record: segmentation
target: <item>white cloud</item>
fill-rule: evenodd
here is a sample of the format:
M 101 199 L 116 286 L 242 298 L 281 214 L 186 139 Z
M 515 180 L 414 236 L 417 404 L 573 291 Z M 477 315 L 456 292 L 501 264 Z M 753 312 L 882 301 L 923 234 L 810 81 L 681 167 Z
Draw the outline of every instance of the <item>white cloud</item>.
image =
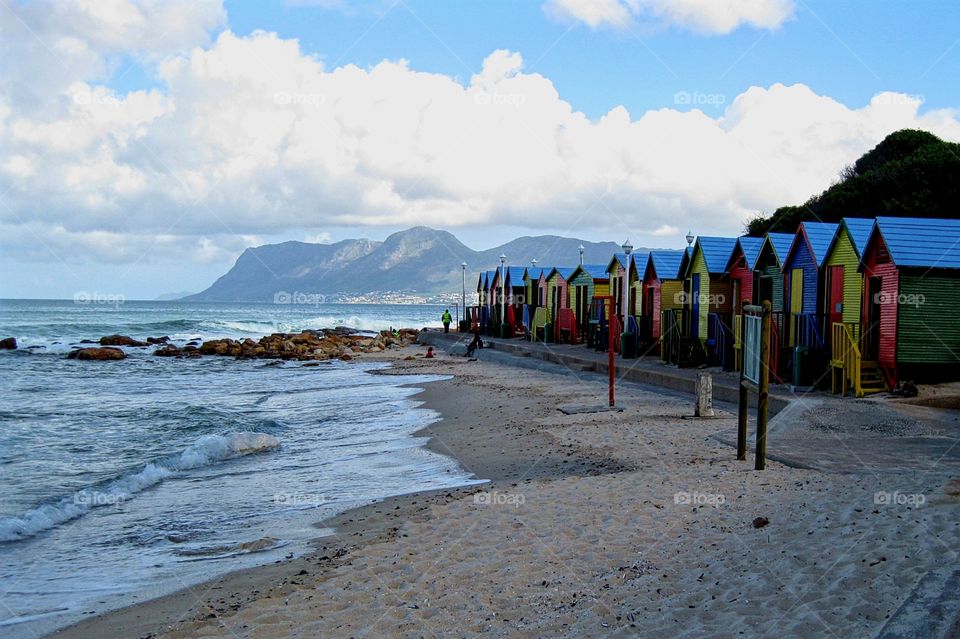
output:
M 0 91 L 0 194 L 0 252 L 29 259 L 50 259 L 51 252 L 115 264 L 164 257 L 204 262 L 228 258 L 260 236 L 323 239 L 334 226 L 504 226 L 602 231 L 650 245 L 692 228 L 697 233 L 737 233 L 753 213 L 804 200 L 830 183 L 844 167 L 892 131 L 905 127 L 926 129 L 952 140 L 960 139 L 957 114 L 951 111 L 919 112 L 921 97 L 884 92 L 863 108 L 850 108 L 803 85 L 752 87 L 709 111 L 662 109 L 633 115 L 620 106 L 593 121 L 564 101 L 548 77 L 524 71 L 520 53 L 495 50 L 465 86 L 452 77 L 413 70 L 406 61 L 384 61 L 366 70 L 350 65 L 329 70 L 293 42 L 262 31 L 243 38 L 226 31 L 210 44 L 164 54 L 157 67 L 162 89 L 117 94 L 99 84 L 95 72 L 49 80 L 44 109 L 37 110 L 21 91 Z M 13 86 L 21 77 L 7 65 L 0 69 L 0 85 Z M 101 53 L 113 44 L 88 41 L 84 46 Z M 200 36 L 185 26 L 181 42 Z
M 651 22 L 667 26 L 673 26 L 708 35 L 728 34 L 743 25 L 763 29 L 775 29 L 793 16 L 795 9 L 794 0 L 547 0 L 543 7 L 548 14 L 560 19 L 583 22 L 592 28 L 607 26 L 624 29 L 637 21 Z
M 307 243 L 328 244 L 332 242 L 332 234 L 329 232 L 321 232 L 305 236 L 303 241 Z

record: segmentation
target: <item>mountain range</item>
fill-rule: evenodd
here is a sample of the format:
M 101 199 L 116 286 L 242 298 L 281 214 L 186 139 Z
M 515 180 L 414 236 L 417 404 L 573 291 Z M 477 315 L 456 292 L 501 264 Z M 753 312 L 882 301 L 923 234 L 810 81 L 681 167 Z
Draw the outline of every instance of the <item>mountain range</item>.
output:
M 248 248 L 241 254 L 231 269 L 204 291 L 182 298 L 193 301 L 273 301 L 284 295 L 322 295 L 333 298 L 397 293 L 426 297 L 459 295 L 461 287 L 461 263 L 467 263 L 467 292 L 475 290 L 478 272 L 499 267 L 499 255 L 504 254 L 508 259 L 507 265 L 529 265 L 534 258 L 543 266 L 572 266 L 579 263 L 578 245 L 584 245 L 584 263 L 607 263 L 620 247 L 612 241 L 599 243 L 550 235 L 518 238 L 500 246 L 481 251 L 470 249 L 449 232 L 422 227 L 415 227 L 389 235 L 383 242 L 364 239 L 351 239 L 329 244 L 322 244 L 293 241 Z

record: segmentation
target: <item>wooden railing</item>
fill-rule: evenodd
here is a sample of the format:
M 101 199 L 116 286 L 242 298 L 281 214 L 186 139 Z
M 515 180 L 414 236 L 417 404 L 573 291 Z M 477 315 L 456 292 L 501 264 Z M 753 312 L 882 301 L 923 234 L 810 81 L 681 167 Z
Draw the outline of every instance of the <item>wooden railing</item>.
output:
M 822 316 L 812 313 L 800 313 L 793 316 L 795 335 L 795 346 L 805 346 L 813 350 L 820 350 L 824 348 L 824 344 L 823 333 L 820 327 Z
M 832 392 L 837 393 L 837 375 L 841 375 L 841 395 L 846 396 L 848 387 L 853 389 L 856 397 L 864 397 L 864 391 L 861 384 L 861 367 L 862 359 L 860 350 L 851 327 L 844 323 L 834 322 L 832 326 L 831 338 L 832 350 L 831 362 L 832 380 Z
M 733 333 L 734 365 L 734 369 L 738 371 L 742 370 L 743 352 L 742 354 L 743 342 L 743 316 L 738 314 L 733 316 Z

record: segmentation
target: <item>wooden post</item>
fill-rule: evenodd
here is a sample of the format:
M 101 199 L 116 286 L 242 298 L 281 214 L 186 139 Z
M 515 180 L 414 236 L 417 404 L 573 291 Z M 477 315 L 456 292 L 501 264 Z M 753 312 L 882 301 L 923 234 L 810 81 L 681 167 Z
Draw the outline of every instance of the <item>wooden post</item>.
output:
M 714 417 L 714 412 L 712 406 L 712 377 L 710 373 L 702 371 L 698 371 L 695 386 L 696 401 L 695 408 L 695 417 Z
M 748 389 L 744 382 L 742 371 L 739 387 L 738 424 L 737 439 L 737 460 L 746 460 L 747 444 L 748 416 Z
M 765 466 L 769 389 L 769 365 L 771 322 L 771 303 L 768 299 L 763 302 L 760 354 L 760 378 L 758 398 L 756 453 L 755 466 L 756 470 L 763 470 Z

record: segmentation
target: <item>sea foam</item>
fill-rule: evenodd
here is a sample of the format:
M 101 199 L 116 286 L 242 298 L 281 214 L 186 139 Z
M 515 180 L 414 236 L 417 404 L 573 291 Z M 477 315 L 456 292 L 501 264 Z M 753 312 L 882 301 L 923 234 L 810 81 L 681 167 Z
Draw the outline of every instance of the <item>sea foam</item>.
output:
M 236 432 L 225 435 L 204 435 L 178 454 L 147 464 L 137 471 L 77 492 L 54 503 L 43 504 L 20 515 L 0 519 L 0 542 L 9 542 L 27 538 L 88 513 L 94 508 L 107 505 L 116 505 L 131 498 L 135 494 L 157 484 L 181 471 L 202 467 L 236 457 L 270 450 L 279 446 L 279 441 L 270 434 L 252 432 Z

